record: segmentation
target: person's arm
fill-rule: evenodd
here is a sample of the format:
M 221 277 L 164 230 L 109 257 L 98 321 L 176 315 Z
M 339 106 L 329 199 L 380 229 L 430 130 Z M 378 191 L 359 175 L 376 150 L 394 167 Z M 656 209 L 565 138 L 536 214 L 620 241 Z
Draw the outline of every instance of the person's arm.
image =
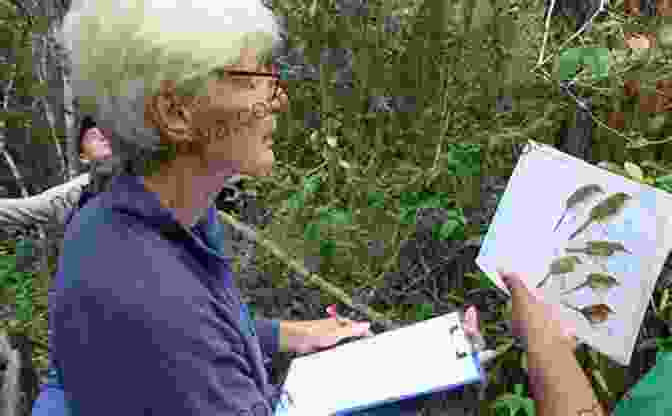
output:
M 544 301 L 542 293 L 536 292 L 532 293 L 517 273 L 509 273 L 499 270 L 500 277 L 508 289 L 512 297 L 512 307 L 511 324 L 514 335 L 521 337 L 527 346 L 528 375 L 531 393 L 536 403 L 537 415 L 542 416 L 607 416 L 594 394 L 591 384 L 577 362 L 574 354 L 576 330 L 565 323 L 558 311 Z
M 37 195 L 25 198 L 15 199 L 10 198 L 0 199 L 0 226 L 5 227 L 12 227 L 19 226 L 28 227 L 32 225 L 43 225 L 53 221 L 63 221 L 66 216 L 66 212 L 76 206 L 83 187 L 89 183 L 89 173 L 81 175 L 66 183 L 49 189 Z
M 527 357 L 530 388 L 537 404 L 537 411 L 539 416 L 566 416 L 570 415 L 585 416 L 607 416 L 596 397 L 590 382 L 578 364 L 570 343 L 563 340 L 549 342 L 544 339 L 544 334 L 530 333 Z

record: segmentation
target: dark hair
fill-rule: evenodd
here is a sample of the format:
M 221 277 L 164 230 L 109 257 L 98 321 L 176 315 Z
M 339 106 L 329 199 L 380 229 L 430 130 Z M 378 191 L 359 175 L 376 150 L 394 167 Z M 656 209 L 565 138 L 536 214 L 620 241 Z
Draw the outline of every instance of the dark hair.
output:
M 78 150 L 80 155 L 83 151 L 82 146 L 82 142 L 85 135 L 88 130 L 97 126 L 96 122 L 95 122 L 91 116 L 85 116 L 82 120 L 80 126 L 79 136 L 78 141 Z

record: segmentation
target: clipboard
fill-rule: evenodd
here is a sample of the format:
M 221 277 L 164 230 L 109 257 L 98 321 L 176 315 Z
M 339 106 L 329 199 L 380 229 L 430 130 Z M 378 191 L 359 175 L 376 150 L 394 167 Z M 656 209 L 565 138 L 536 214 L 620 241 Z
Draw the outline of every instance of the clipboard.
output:
M 286 379 L 281 388 L 283 392 L 276 406 L 274 416 L 344 416 L 354 412 L 433 393 L 453 390 L 469 384 L 487 382 L 487 377 L 481 364 L 479 353 L 485 346 L 482 338 L 475 339 L 464 332 L 464 312 L 458 311 L 412 324 L 405 327 L 358 340 L 323 351 L 293 359 Z

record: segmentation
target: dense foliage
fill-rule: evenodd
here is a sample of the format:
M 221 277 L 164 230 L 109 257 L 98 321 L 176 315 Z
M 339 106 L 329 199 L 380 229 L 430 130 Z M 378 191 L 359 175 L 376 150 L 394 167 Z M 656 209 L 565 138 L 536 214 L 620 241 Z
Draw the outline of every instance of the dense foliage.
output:
M 565 13 L 557 13 L 547 22 L 543 2 L 523 0 L 468 0 L 449 2 L 398 0 L 280 0 L 271 2 L 277 14 L 284 17 L 287 45 L 275 53 L 290 80 L 291 110 L 281 120 L 274 147 L 278 164 L 272 177 L 248 182 L 273 215 L 272 220 L 258 226 L 260 238 L 274 241 L 309 269 L 393 319 L 408 321 L 424 319 L 474 302 L 484 311 L 484 329 L 490 345 L 502 354 L 490 370 L 489 399 L 500 398 L 497 415 L 515 414 L 518 408 L 530 409 L 524 386 L 525 357 L 505 324 L 511 309 L 467 255 L 456 263 L 457 246 L 486 233 L 489 219 L 475 213 L 493 210 L 483 205 L 485 184 L 495 177 L 505 182 L 514 165 L 520 144 L 529 138 L 556 146 L 562 128 L 587 98 L 593 133 L 589 159 L 619 173 L 672 193 L 672 168 L 667 113 L 649 114 L 640 120 L 635 102 L 624 96 L 624 80 L 639 79 L 641 90 L 655 90 L 656 82 L 669 72 L 669 52 L 657 48 L 648 54 L 625 49 L 622 34 L 642 25 L 642 20 L 626 14 L 624 1 L 612 1 L 594 20 L 589 12 L 598 6 L 569 13 L 573 3 L 556 1 Z M 38 344 L 46 344 L 46 291 L 48 276 L 17 271 L 12 243 L 0 262 L 3 298 L 16 304 L 16 316 L 8 325 L 15 330 L 27 331 Z M 14 51 L 1 63 L 3 92 L 10 82 L 24 94 L 45 93 L 30 77 L 28 30 L 37 30 L 15 12 L 11 32 L 2 35 L 2 47 Z M 626 369 L 615 368 L 595 352 L 579 351 L 580 362 L 590 373 L 600 398 L 612 405 L 628 387 Z M 606 48 L 610 51 L 606 77 L 593 76 L 594 66 L 560 77 L 561 56 L 577 48 Z M 293 285 L 287 263 L 264 250 L 258 255 L 264 272 L 272 277 L 274 294 Z M 6 125 L 31 129 L 27 114 L 6 105 L 0 111 L 2 143 L 12 143 Z M 660 284 L 654 296 L 655 312 L 650 319 L 666 324 L 670 321 L 669 288 Z M 607 119 L 615 110 L 625 115 L 620 128 Z M 316 302 L 326 305 L 335 299 L 324 292 Z M 46 348 L 37 353 L 39 367 L 45 367 Z M 20 161 L 28 160 L 20 148 L 10 148 Z M 659 124 L 655 131 L 645 129 L 652 118 Z M 590 20 L 590 30 L 573 35 Z

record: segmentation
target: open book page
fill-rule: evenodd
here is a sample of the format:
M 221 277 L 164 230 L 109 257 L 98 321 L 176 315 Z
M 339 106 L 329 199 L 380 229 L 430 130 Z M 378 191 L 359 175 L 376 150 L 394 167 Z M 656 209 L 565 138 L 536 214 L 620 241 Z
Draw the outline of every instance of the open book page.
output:
M 476 261 L 480 268 L 504 291 L 508 291 L 496 272 L 498 268 L 520 274 L 530 288 L 540 290 L 546 300 L 559 305 L 562 318 L 576 328 L 579 339 L 623 365 L 628 365 L 645 312 L 666 258 L 672 247 L 672 195 L 612 173 L 565 154 L 551 147 L 531 142 L 529 149 L 520 158 L 497 209 Z
M 276 416 L 324 416 L 371 407 L 399 399 L 447 389 L 454 385 L 462 385 L 479 381 L 481 376 L 477 360 L 472 354 L 472 349 L 464 335 L 458 312 L 431 319 L 406 327 L 349 343 L 326 351 L 305 356 L 293 360 L 283 387 L 291 397 L 291 404 L 285 408 L 281 406 L 276 410 Z

